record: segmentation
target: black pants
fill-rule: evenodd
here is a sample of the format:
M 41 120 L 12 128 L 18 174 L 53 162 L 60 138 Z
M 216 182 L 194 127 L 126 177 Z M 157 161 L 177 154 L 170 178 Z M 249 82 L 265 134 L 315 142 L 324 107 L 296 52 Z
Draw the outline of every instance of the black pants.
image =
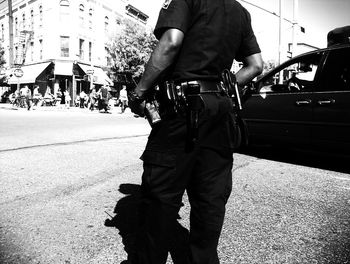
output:
M 209 264 L 218 264 L 217 246 L 225 215 L 225 205 L 230 194 L 232 186 L 232 176 L 231 172 L 233 160 L 232 155 L 234 143 L 234 118 L 231 100 L 221 95 L 209 94 L 203 96 L 206 108 L 200 113 L 199 138 L 192 152 L 185 151 L 186 137 L 186 118 L 181 116 L 168 120 L 164 120 L 152 129 L 146 148 L 142 156 L 144 163 L 141 188 L 142 192 L 142 202 L 140 210 L 140 227 L 137 248 L 138 263 L 151 264 L 166 263 L 169 251 L 174 263 Z M 178 213 L 182 203 L 182 197 L 186 189 L 191 207 L 189 232 L 180 226 L 178 222 Z

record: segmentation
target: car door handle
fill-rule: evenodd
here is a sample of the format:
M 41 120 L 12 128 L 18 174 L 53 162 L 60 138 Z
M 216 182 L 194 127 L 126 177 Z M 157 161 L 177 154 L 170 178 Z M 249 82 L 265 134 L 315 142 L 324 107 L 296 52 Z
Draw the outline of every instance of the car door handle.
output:
M 333 99 L 329 99 L 327 100 L 323 100 L 316 102 L 320 105 L 325 105 L 334 104 L 335 102 L 335 100 Z
M 311 103 L 312 101 L 309 99 L 305 100 L 296 101 L 296 105 L 298 106 L 307 105 Z

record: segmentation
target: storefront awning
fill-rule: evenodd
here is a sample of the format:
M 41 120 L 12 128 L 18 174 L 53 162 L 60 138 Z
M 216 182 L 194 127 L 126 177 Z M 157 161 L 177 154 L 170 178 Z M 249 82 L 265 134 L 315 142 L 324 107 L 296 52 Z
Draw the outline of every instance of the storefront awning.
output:
M 55 63 L 54 74 L 57 75 L 72 76 L 73 74 L 73 63 L 68 61 L 55 61 Z
M 8 84 L 18 84 L 16 83 L 25 84 L 36 83 L 36 78 L 46 69 L 51 62 L 46 62 L 44 63 L 37 64 L 22 66 L 21 68 L 23 72 L 23 76 L 19 78 L 18 78 L 13 74 L 8 80 Z
M 104 85 L 107 84 L 109 85 L 113 85 L 113 82 L 101 68 L 93 67 L 94 72 L 93 75 L 94 76 L 93 81 L 94 84 Z M 78 63 L 79 67 L 88 75 L 90 70 L 93 68 L 89 65 L 82 64 Z

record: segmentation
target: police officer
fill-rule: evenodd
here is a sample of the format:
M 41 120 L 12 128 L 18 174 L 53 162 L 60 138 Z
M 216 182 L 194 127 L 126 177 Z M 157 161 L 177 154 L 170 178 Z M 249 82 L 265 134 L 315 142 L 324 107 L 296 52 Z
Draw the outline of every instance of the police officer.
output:
M 133 93 L 137 95 L 129 104 L 131 110 L 140 115 L 144 114 L 144 99 L 161 76 L 166 81 L 173 82 L 178 85 L 196 84 L 200 86 L 199 94 L 202 101 L 202 108 L 199 114 L 197 139 L 191 151 L 186 150 L 188 130 L 186 113 L 178 114 L 162 117 L 162 121 L 153 127 L 142 157 L 144 169 L 141 186 L 142 192 L 141 220 L 137 248 L 138 263 L 147 264 L 166 263 L 169 251 L 174 263 L 219 264 L 217 250 L 218 242 L 224 219 L 225 205 L 231 192 L 234 137 L 234 110 L 231 99 L 219 91 L 220 74 L 225 69 L 230 69 L 234 59 L 243 62 L 243 68 L 235 74 L 238 85 L 243 85 L 262 72 L 262 61 L 259 47 L 252 29 L 249 12 L 234 0 L 166 0 L 160 12 L 154 32 L 159 41 L 151 56 L 144 73 Z M 180 233 L 177 225 L 178 213 L 182 204 L 182 199 L 185 189 L 191 206 L 189 233 Z M 159 102 L 164 105 L 169 102 Z M 182 254 L 178 254 L 180 248 Z

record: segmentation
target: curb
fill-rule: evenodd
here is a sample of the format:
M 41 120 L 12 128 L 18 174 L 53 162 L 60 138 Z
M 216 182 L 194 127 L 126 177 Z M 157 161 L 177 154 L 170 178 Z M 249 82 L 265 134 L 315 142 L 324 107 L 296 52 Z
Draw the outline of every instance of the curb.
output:
M 39 106 L 41 107 L 36 107 L 29 110 L 32 111 L 48 111 L 67 112 L 71 112 L 92 113 L 101 113 L 97 110 L 91 111 L 89 109 L 85 108 L 72 107 L 68 108 L 57 106 Z M 16 107 L 11 104 L 6 104 L 2 103 L 1 105 L 0 103 L 0 110 L 14 110 L 27 111 L 27 109 L 26 108 L 22 108 Z M 109 110 L 110 114 L 115 114 L 122 115 L 121 111 L 119 107 L 116 107 Z M 127 115 L 132 116 L 133 114 L 133 112 L 132 114 L 128 108 L 123 115 Z M 104 112 L 100 112 L 102 113 L 104 113 Z

